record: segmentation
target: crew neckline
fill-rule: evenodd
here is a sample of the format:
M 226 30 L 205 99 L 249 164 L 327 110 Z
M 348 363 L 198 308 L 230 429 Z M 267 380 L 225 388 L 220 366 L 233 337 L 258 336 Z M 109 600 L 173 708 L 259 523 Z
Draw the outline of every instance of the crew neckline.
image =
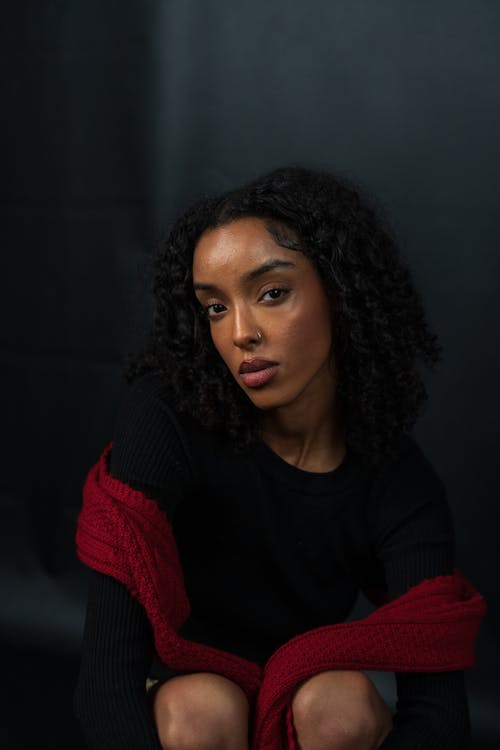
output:
M 321 493 L 335 485 L 346 482 L 352 474 L 354 459 L 353 454 L 348 446 L 343 460 L 335 469 L 325 472 L 314 472 L 305 470 L 289 463 L 266 444 L 263 440 L 259 439 L 255 447 L 255 451 L 259 465 L 269 474 L 296 489 L 305 489 L 309 492 L 316 492 Z

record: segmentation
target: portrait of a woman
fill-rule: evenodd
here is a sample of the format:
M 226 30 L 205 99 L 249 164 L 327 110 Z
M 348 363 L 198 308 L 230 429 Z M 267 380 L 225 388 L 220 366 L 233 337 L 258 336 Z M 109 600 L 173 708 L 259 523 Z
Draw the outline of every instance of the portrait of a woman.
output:
M 129 488 L 151 514 L 151 536 L 135 532 L 134 542 L 149 560 L 160 559 L 168 545 L 188 609 L 172 609 L 170 626 L 178 641 L 170 662 L 159 645 L 167 632 L 148 607 L 151 583 L 142 573 L 129 583 L 122 564 L 101 563 L 89 517 L 81 517 L 81 558 L 92 568 L 80 674 L 74 706 L 90 749 L 239 750 L 294 747 L 303 750 L 465 750 L 471 741 L 464 677 L 466 641 L 452 637 L 459 616 L 445 611 L 439 643 L 435 618 L 426 615 L 439 593 L 421 587 L 451 581 L 461 563 L 455 559 L 453 523 L 444 483 L 412 433 L 427 398 L 421 366 L 434 367 L 442 357 L 438 338 L 430 329 L 419 293 L 391 232 L 358 189 L 334 174 L 298 167 L 276 169 L 240 187 L 199 200 L 172 225 L 160 243 L 154 269 L 154 312 L 148 341 L 126 366 L 129 385 L 103 465 L 109 487 Z M 280 664 L 283 685 L 287 684 L 288 711 L 275 718 L 282 734 L 267 743 L 254 737 L 255 701 L 264 703 L 227 668 L 195 669 L 179 655 L 187 643 L 225 664 L 253 665 L 258 675 L 275 665 L 286 643 L 296 648 Z M 414 606 L 397 636 L 381 621 L 363 642 L 363 656 L 333 662 L 329 649 L 336 632 L 361 638 L 362 622 L 354 630 L 329 630 L 357 625 L 347 622 L 361 590 L 379 607 Z M 397 705 L 389 706 L 367 673 L 375 661 L 395 675 Z M 111 522 L 107 531 L 121 559 L 135 558 Z M 411 627 L 433 620 L 430 639 L 421 642 Z M 151 581 L 171 581 L 161 560 Z M 309 659 L 308 650 L 319 636 L 325 640 Z

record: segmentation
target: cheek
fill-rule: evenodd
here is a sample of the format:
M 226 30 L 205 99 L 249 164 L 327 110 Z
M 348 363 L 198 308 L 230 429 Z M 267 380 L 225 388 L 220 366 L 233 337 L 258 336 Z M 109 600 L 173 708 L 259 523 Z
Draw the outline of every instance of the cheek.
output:
M 330 348 L 332 335 L 330 318 L 328 309 L 319 302 L 306 312 L 304 311 L 294 317 L 282 332 L 282 340 L 287 346 L 298 350 L 304 353 L 310 353 L 313 351 L 322 351 L 326 348 Z

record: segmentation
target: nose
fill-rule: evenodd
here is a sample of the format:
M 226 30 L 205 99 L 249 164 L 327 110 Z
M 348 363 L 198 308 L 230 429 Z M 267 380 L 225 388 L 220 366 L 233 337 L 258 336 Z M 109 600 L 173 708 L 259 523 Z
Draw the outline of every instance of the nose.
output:
M 234 309 L 233 328 L 233 344 L 239 348 L 247 348 L 259 343 L 258 327 L 257 322 L 247 309 L 242 307 L 239 307 Z

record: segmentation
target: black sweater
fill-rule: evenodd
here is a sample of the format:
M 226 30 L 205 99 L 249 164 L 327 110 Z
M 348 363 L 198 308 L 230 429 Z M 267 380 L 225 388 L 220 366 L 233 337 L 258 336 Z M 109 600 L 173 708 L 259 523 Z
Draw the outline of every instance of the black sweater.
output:
M 160 375 L 151 372 L 133 385 L 119 413 L 114 433 L 110 473 L 156 500 L 172 522 L 192 611 L 179 632 L 186 638 L 236 653 L 263 665 L 276 648 L 297 634 L 319 626 L 341 622 L 349 616 L 360 588 L 387 588 L 391 600 L 425 578 L 452 572 L 455 565 L 453 531 L 444 484 L 413 438 L 403 438 L 398 458 L 375 477 L 352 450 L 336 470 L 325 473 L 306 472 L 286 462 L 262 441 L 242 455 L 235 452 L 226 436 L 203 429 L 188 415 L 175 414 Z M 146 697 L 145 682 L 147 675 L 161 677 L 165 669 L 155 657 L 152 630 L 143 608 L 118 581 L 97 572 L 91 572 L 80 675 L 74 704 L 90 749 L 101 750 L 161 750 Z M 434 674 L 396 674 L 398 701 L 393 730 L 381 746 L 384 750 L 460 750 L 470 747 L 469 717 L 463 672 Z

